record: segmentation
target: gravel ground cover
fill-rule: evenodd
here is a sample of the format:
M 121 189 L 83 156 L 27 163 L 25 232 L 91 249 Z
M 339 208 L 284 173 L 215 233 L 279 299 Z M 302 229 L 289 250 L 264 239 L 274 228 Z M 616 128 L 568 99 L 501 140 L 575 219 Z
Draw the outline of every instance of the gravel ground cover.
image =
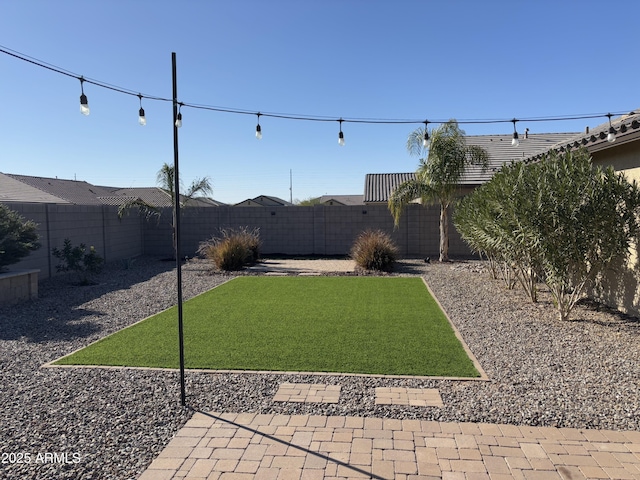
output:
M 94 286 L 71 287 L 59 278 L 40 284 L 40 298 L 35 302 L 0 309 L 0 456 L 0 479 L 126 479 L 138 477 L 195 410 L 215 411 L 366 416 L 628 430 L 640 430 L 640 359 L 638 341 L 640 322 L 589 303 L 580 305 L 569 322 L 558 321 L 547 291 L 542 290 L 540 303 L 531 305 L 520 290 L 508 291 L 487 276 L 480 262 L 456 262 L 448 264 L 401 261 L 397 274 L 424 277 L 490 378 L 489 382 L 274 374 L 213 374 L 186 372 L 188 410 L 179 405 L 179 378 L 176 372 L 141 370 L 84 368 L 74 369 L 44 368 L 40 366 L 176 303 L 174 264 L 154 258 L 139 258 L 129 269 L 117 263 L 107 267 Z M 281 382 L 326 383 L 341 385 L 341 398 L 338 404 L 273 403 L 271 399 Z M 439 388 L 445 407 L 441 408 L 374 405 L 374 388 L 385 386 Z M 206 263 L 192 260 L 182 269 L 185 300 L 233 277 L 211 273 Z

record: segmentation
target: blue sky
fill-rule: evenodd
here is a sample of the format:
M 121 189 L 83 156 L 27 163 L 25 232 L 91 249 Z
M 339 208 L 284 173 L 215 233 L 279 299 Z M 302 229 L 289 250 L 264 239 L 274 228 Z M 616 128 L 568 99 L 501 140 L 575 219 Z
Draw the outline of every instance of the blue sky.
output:
M 131 1 L 113 0 L 106 2 L 7 0 L 0 2 L 0 45 L 79 75 L 147 95 L 172 98 L 171 52 L 177 52 L 178 97 L 181 102 L 242 110 L 337 118 L 474 120 L 547 117 L 629 111 L 640 106 L 637 90 L 640 65 L 632 52 L 636 42 L 640 3 L 628 2 L 611 7 L 597 1 L 401 0 L 290 0 Z M 0 172 L 83 180 L 97 185 L 155 186 L 155 174 L 164 162 L 173 163 L 172 104 L 143 99 L 148 125 L 137 125 L 138 98 L 84 83 L 92 113 L 87 118 L 79 113 L 80 82 L 0 53 L 0 143 Z M 365 174 L 414 171 L 418 160 L 405 152 L 406 136 L 420 125 L 343 124 L 346 146 L 337 145 L 338 123 L 261 118 L 263 140 L 255 139 L 256 116 L 183 108 L 183 127 L 179 130 L 180 174 L 186 185 L 197 177 L 210 176 L 216 200 L 233 203 L 262 194 L 288 198 L 292 170 L 294 200 L 327 194 L 362 194 Z M 577 131 L 603 123 L 603 119 L 556 122 L 518 122 L 520 132 L 528 127 L 532 133 Z M 511 123 L 462 125 L 468 135 L 512 133 Z

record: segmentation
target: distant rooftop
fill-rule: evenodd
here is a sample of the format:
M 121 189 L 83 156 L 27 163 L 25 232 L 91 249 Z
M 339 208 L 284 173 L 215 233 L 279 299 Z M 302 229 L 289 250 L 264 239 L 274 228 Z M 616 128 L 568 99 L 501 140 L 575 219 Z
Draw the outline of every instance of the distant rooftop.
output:
M 40 203 L 67 203 L 83 205 L 111 205 L 118 206 L 130 201 L 139 199 L 153 206 L 160 207 L 172 207 L 171 197 L 168 193 L 157 187 L 124 188 L 103 186 L 97 186 L 83 181 L 0 173 L 0 200 L 21 202 Z M 188 203 L 193 206 L 219 206 L 224 204 L 205 197 L 196 197 Z
M 489 156 L 489 167 L 484 171 L 478 166 L 470 166 L 461 179 L 461 186 L 475 187 L 487 182 L 505 164 L 515 161 L 520 161 L 546 151 L 553 146 L 576 135 L 576 133 L 551 133 L 533 134 L 526 132 L 519 132 L 519 146 L 511 146 L 513 134 L 499 135 L 489 135 L 469 136 L 465 137 L 467 145 L 476 145 L 485 149 Z M 364 203 L 387 202 L 390 195 L 400 183 L 416 178 L 414 172 L 398 173 L 366 174 L 365 180 Z

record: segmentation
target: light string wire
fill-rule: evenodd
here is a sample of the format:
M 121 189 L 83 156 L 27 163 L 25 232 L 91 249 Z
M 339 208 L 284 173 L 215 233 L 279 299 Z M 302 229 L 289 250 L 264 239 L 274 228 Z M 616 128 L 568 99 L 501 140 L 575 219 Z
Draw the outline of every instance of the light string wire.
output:
M 321 122 L 331 122 L 373 124 L 424 124 L 426 120 L 402 119 L 367 118 L 347 117 L 338 117 L 267 112 L 184 102 L 178 102 L 180 106 L 203 110 L 242 115 L 259 115 L 263 117 L 291 120 Z M 60 67 L 55 66 L 0 45 L 0 52 L 15 58 L 62 75 L 68 76 L 92 85 L 128 95 L 155 101 L 160 101 L 173 103 L 173 99 L 152 95 L 141 94 L 139 91 L 117 86 L 98 80 L 75 74 Z M 519 122 L 547 122 L 591 119 L 638 113 L 634 111 L 619 112 L 602 114 L 597 113 L 538 117 L 521 117 L 517 119 L 467 119 L 455 120 L 459 124 L 488 124 L 511 123 L 515 120 Z M 447 122 L 451 119 L 430 119 L 428 123 L 442 124 Z

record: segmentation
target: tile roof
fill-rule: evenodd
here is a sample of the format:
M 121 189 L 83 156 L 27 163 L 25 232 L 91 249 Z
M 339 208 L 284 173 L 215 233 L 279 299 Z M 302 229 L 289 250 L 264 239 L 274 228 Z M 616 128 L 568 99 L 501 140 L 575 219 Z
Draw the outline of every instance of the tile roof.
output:
M 494 174 L 505 164 L 515 161 L 520 161 L 543 152 L 559 142 L 565 141 L 576 134 L 575 132 L 563 133 L 549 133 L 533 134 L 519 131 L 519 143 L 517 147 L 512 145 L 513 134 L 501 135 L 489 135 L 469 136 L 465 137 L 468 145 L 475 145 L 483 148 L 489 153 L 489 164 L 488 169 L 484 171 L 478 166 L 470 166 L 465 172 L 460 183 L 469 186 L 478 186 L 489 181 Z
M 113 192 L 113 195 L 117 197 L 120 196 L 124 199 L 129 198 L 137 198 L 145 202 L 150 205 L 158 207 L 171 207 L 172 205 L 171 196 L 163 190 L 157 187 L 141 187 L 137 188 L 126 188 L 118 189 Z M 119 205 L 125 202 L 127 200 L 123 200 Z
M 244 200 L 244 201 L 234 204 L 234 206 L 252 206 L 253 203 L 258 204 L 253 206 L 293 206 L 293 204 L 287 201 L 277 197 L 264 195 L 261 195 L 254 198 Z
M 416 177 L 414 173 L 390 173 L 386 174 L 367 174 L 365 177 L 364 203 L 383 202 L 387 202 L 390 195 L 397 186 L 398 185 L 408 180 L 412 180 Z
M 324 195 L 318 198 L 320 204 L 328 204 L 328 202 L 334 201 L 335 203 L 343 205 L 360 205 L 364 204 L 364 195 Z
M 520 143 L 518 147 L 511 146 L 512 134 L 502 135 L 491 135 L 465 136 L 468 145 L 476 145 L 485 149 L 489 155 L 489 167 L 483 171 L 479 166 L 470 166 L 462 177 L 460 184 L 464 186 L 478 186 L 488 181 L 503 165 L 512 161 L 521 161 L 527 158 L 545 151 L 557 143 L 577 135 L 573 133 L 544 133 L 540 134 L 520 133 Z M 365 180 L 364 203 L 387 202 L 391 193 L 400 183 L 415 178 L 415 173 L 366 174 Z
M 157 187 L 124 188 L 104 186 L 96 186 L 84 181 L 68 180 L 52 178 L 0 173 L 0 201 L 52 203 L 68 203 L 84 205 L 109 205 L 118 206 L 131 200 L 140 199 L 151 205 L 159 207 L 172 207 L 171 197 L 164 191 Z M 210 198 L 193 198 L 189 203 L 190 206 L 204 206 L 208 207 L 225 205 Z
M 98 187 L 83 181 L 69 180 L 21 175 L 7 174 L 6 175 L 22 183 L 54 196 L 65 200 L 69 203 L 87 205 L 102 205 L 102 202 L 97 198 L 102 195 L 107 196 L 113 194 L 109 187 Z
M 611 148 L 640 139 L 640 108 L 626 115 L 621 116 L 616 118 L 612 118 L 611 125 L 616 131 L 616 138 L 614 142 L 607 142 L 607 135 L 609 128 L 609 121 L 603 123 L 582 133 L 578 133 L 563 139 L 541 152 L 530 155 L 524 160 L 527 162 L 536 161 L 542 157 L 542 155 L 553 149 L 558 150 L 571 150 L 584 146 L 591 153 Z
M 15 202 L 38 203 L 50 203 L 67 204 L 69 202 L 59 197 L 55 196 L 17 180 L 6 174 L 0 173 L 0 202 Z

